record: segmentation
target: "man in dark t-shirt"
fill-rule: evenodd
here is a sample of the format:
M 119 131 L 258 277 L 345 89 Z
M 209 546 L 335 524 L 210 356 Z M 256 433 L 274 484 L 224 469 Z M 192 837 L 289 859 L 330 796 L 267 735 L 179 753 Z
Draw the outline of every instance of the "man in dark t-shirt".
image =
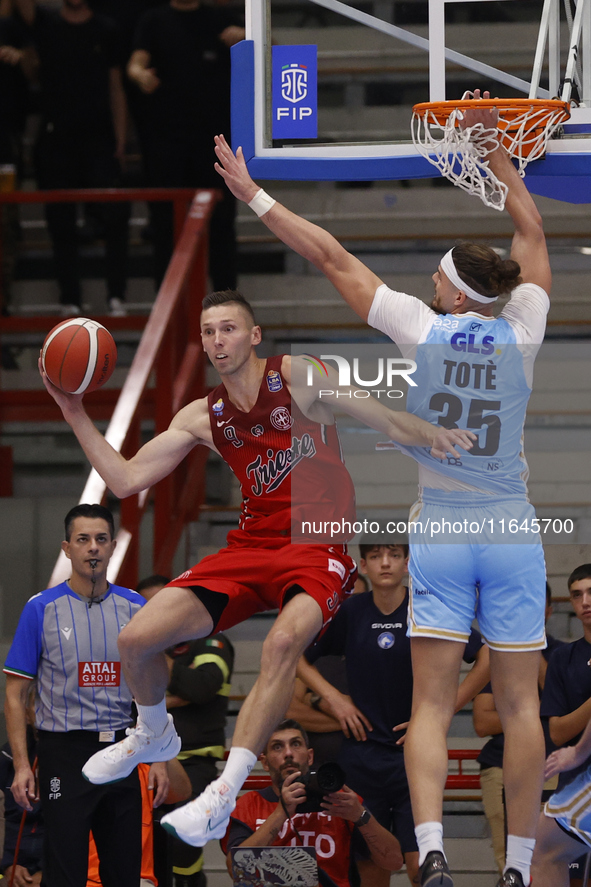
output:
M 559 750 L 550 757 L 547 763 L 566 752 L 566 747 L 580 745 L 586 748 L 582 738 L 591 716 L 591 564 L 583 564 L 572 572 L 567 581 L 572 608 L 583 627 L 583 637 L 554 651 L 548 666 L 541 705 L 542 720 L 548 719 L 550 737 Z M 552 768 L 554 773 L 559 772 L 558 789 L 547 803 L 540 817 L 532 873 L 532 878 L 543 887 L 547 884 L 559 884 L 559 878 L 567 879 L 567 864 L 570 863 L 571 875 L 579 877 L 585 862 L 580 857 L 588 852 L 591 844 L 591 832 L 588 821 L 583 822 L 581 816 L 589 804 L 573 800 L 579 793 L 578 781 L 588 785 L 588 776 L 583 775 L 591 763 L 591 755 L 582 759 L 578 758 L 576 766 Z
M 222 189 L 223 198 L 214 211 L 210 227 L 210 271 L 214 290 L 236 289 L 235 200 L 214 171 L 214 135 L 230 130 L 230 47 L 244 37 L 244 30 L 228 10 L 200 4 L 199 0 L 172 0 L 169 4 L 149 10 L 139 19 L 134 40 L 134 50 L 127 69 L 129 77 L 145 95 L 144 109 L 148 136 L 145 140 L 147 183 L 157 187 L 199 187 Z M 162 280 L 172 252 L 172 210 L 168 203 L 151 206 L 154 240 L 155 274 L 158 283 Z
M 27 103 L 27 86 L 25 72 L 27 65 L 25 50 L 29 41 L 24 26 L 19 20 L 10 14 L 10 5 L 4 0 L 0 3 L 0 164 L 17 164 L 20 158 L 20 139 L 24 128 Z
M 36 150 L 36 165 L 40 189 L 102 188 L 115 187 L 119 184 L 126 137 L 126 106 L 121 77 L 121 52 L 117 28 L 111 20 L 94 13 L 84 0 L 64 0 L 60 10 L 36 6 L 34 0 L 16 0 L 18 11 L 30 30 L 40 63 L 39 72 L 43 118 Z M 56 273 L 64 315 L 80 314 L 80 284 L 76 229 L 76 205 L 72 203 L 52 203 L 46 205 L 46 216 L 53 247 Z M 128 206 L 121 203 L 99 204 L 94 213 L 102 217 L 106 247 L 106 279 L 111 312 L 121 314 L 126 282 Z
M 351 787 L 361 795 L 380 823 L 391 830 L 400 842 L 410 882 L 417 883 L 418 855 L 403 754 L 404 731 L 411 715 L 413 680 L 409 639 L 406 634 L 408 613 L 408 590 L 403 582 L 408 562 L 408 546 L 404 544 L 362 544 L 360 567 L 371 578 L 372 592 L 349 598 L 316 644 L 306 651 L 305 658 L 311 663 L 324 654 L 345 655 L 349 697 L 345 697 L 302 662 L 297 666 L 300 677 L 322 697 L 322 702 L 340 721 L 345 735 L 339 759 Z M 488 679 L 487 654 L 478 632 L 473 631 L 464 654 L 465 661 L 472 662 L 479 658 L 479 667 L 467 684 L 477 681 L 468 699 L 477 692 Z M 372 884 L 387 883 L 375 868 L 371 873 Z M 465 701 L 461 693 L 457 707 L 462 707 Z M 361 862 L 360 870 L 368 865 Z

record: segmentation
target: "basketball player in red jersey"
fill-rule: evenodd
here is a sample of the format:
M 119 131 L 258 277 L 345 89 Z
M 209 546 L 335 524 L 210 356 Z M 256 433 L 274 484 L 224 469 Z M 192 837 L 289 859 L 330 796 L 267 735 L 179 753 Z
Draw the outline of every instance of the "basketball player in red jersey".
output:
M 260 676 L 240 711 L 225 772 L 195 800 L 163 818 L 164 826 L 195 847 L 224 835 L 237 794 L 271 732 L 284 714 L 292 694 L 297 659 L 336 611 L 344 594 L 352 587 L 356 569 L 343 544 L 292 544 L 291 478 L 294 465 L 305 465 L 303 485 L 324 516 L 349 517 L 354 506 L 354 488 L 340 457 L 329 396 L 318 397 L 321 384 L 292 391 L 292 375 L 308 367 L 302 358 L 283 356 L 262 360 L 254 350 L 262 337 L 247 301 L 239 293 L 225 292 L 205 297 L 201 319 L 203 348 L 223 381 L 210 395 L 181 409 L 167 430 L 142 447 L 129 461 L 107 443 L 83 410 L 82 396 L 64 394 L 43 377 L 46 387 L 61 408 L 90 461 L 116 495 L 123 498 L 150 487 L 169 474 L 195 445 L 203 444 L 220 453 L 241 481 L 243 500 L 239 529 L 229 533 L 227 549 L 208 557 L 164 588 L 135 615 L 119 636 L 122 665 L 138 706 L 138 724 L 125 739 L 90 757 L 82 772 L 91 782 L 104 783 L 121 779 L 139 763 L 172 759 L 181 746 L 164 703 L 168 673 L 163 650 L 186 639 L 204 637 L 226 629 L 258 611 L 279 607 L 279 614 L 263 646 Z M 440 458 L 471 446 L 472 433 L 431 425 L 408 413 L 391 411 L 375 400 L 339 397 L 339 407 L 399 442 L 431 447 Z

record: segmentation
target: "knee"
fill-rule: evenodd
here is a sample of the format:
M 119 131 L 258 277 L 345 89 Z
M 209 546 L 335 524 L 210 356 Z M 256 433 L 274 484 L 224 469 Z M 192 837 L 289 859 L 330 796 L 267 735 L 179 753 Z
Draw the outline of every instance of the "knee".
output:
M 285 674 L 285 669 L 293 669 L 295 674 L 295 666 L 300 654 L 298 642 L 294 631 L 286 626 L 275 630 L 269 634 L 263 645 L 261 660 L 261 672 L 274 672 L 281 671 Z
M 118 648 L 122 660 L 126 658 L 132 657 L 136 658 L 143 653 L 147 653 L 145 640 L 133 620 L 123 628 L 118 637 Z

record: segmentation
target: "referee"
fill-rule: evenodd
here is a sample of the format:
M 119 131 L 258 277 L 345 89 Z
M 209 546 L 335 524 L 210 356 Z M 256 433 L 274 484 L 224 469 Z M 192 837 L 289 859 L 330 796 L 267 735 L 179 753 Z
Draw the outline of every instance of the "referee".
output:
M 90 754 L 125 736 L 125 728 L 131 724 L 132 697 L 123 677 L 117 645 L 118 634 L 145 601 L 134 591 L 109 584 L 106 578 L 108 564 L 115 548 L 113 515 L 104 506 L 82 504 L 70 510 L 65 519 L 65 540 L 61 545 L 72 566 L 71 578 L 32 597 L 24 607 L 4 668 L 7 677 L 5 710 L 8 736 L 13 755 L 15 774 L 11 789 L 17 803 L 29 811 L 37 795 L 26 747 L 26 701 L 31 679 L 37 681 L 35 720 L 38 731 L 39 793 L 44 819 L 44 883 L 49 887 L 85 887 L 87 881 L 89 833 L 91 829 L 98 849 L 102 887 L 139 886 L 141 869 L 141 796 L 137 770 L 119 783 L 100 786 L 90 784 L 81 776 L 81 769 Z M 167 791 L 166 763 L 154 765 L 157 784 L 156 805 Z

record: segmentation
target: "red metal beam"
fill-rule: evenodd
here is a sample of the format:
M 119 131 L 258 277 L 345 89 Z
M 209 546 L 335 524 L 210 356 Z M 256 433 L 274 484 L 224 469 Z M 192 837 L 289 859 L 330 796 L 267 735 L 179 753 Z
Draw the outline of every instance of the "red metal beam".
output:
M 137 200 L 159 201 L 171 200 L 174 206 L 175 232 L 179 235 L 171 261 L 149 317 L 104 318 L 105 324 L 113 331 L 144 330 L 122 390 L 101 389 L 84 400 L 92 420 L 111 418 L 105 437 L 116 450 L 131 454 L 140 446 L 140 421 L 145 418 L 154 418 L 158 432 L 166 428 L 175 412 L 192 399 L 206 394 L 203 352 L 200 343 L 199 315 L 207 278 L 207 235 L 209 220 L 220 193 L 211 189 L 196 192 L 188 189 L 86 189 L 74 191 L 12 192 L 0 194 L 0 210 L 3 203 L 102 202 Z M 202 452 L 193 452 L 188 462 L 154 488 L 154 543 L 158 561 L 170 565 L 184 522 L 195 513 L 196 504 L 203 499 L 205 487 L 203 471 L 206 457 Z M 0 391 L 0 421 L 57 421 L 62 419 L 61 413 L 44 389 L 32 391 Z M 131 586 L 136 583 L 141 519 L 149 499 L 148 490 L 121 503 L 121 527 L 132 536 L 119 571 L 120 580 Z M 0 333 L 46 333 L 61 318 L 48 316 L 29 318 L 0 316 Z M 92 471 L 80 501 L 102 501 L 107 485 Z M 61 581 L 64 564 L 61 558 L 56 565 L 50 584 Z M 156 388 L 148 388 L 153 371 L 157 380 Z

